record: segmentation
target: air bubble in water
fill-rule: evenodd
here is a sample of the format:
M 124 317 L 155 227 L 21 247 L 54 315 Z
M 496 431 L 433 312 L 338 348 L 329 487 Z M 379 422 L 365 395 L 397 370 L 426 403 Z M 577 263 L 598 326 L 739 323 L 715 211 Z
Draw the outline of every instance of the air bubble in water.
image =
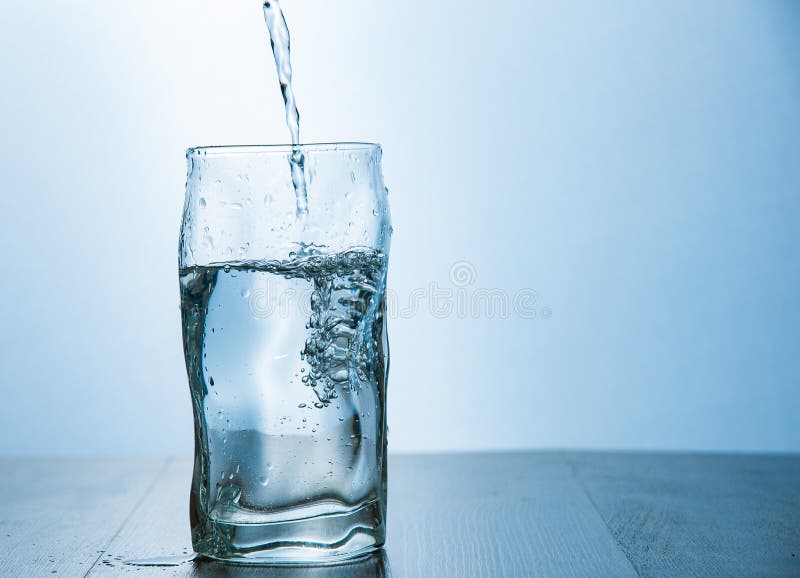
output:
M 380 322 L 373 300 L 381 291 L 386 261 L 383 253 L 360 249 L 341 253 L 311 252 L 292 247 L 297 253 L 293 259 L 279 262 L 243 262 L 232 265 L 230 274 L 224 275 L 224 263 L 181 271 L 181 281 L 187 356 L 198 366 L 189 375 L 200 394 L 214 392 L 199 401 L 207 419 L 209 464 L 205 480 L 209 502 L 215 501 L 211 493 L 235 486 L 241 491 L 242 505 L 235 506 L 232 489 L 213 514 L 223 520 L 253 506 L 253 512 L 268 512 L 279 501 L 315 499 L 320 493 L 299 495 L 310 485 L 324 492 L 349 492 L 353 488 L 365 495 L 381 482 L 367 466 L 355 465 L 356 474 L 346 472 L 347 464 L 363 464 L 362 455 L 373 450 L 364 439 L 375 439 L 380 424 L 371 409 L 359 424 L 358 388 L 379 388 L 381 363 L 374 363 L 385 355 L 379 340 L 372 339 Z M 308 311 L 294 309 L 288 319 L 238 328 L 232 313 L 246 310 L 255 303 L 241 300 L 271 283 L 281 290 L 307 291 Z M 310 402 L 289 401 L 285 411 L 270 402 L 274 387 L 280 387 L 283 401 L 295 395 Z M 213 382 L 209 370 L 222 371 L 226 379 L 219 388 L 205 387 Z M 277 458 L 280 469 L 268 474 L 266 461 Z M 241 363 L 220 366 L 234 352 Z M 304 391 L 301 376 L 314 393 Z M 247 419 L 236 419 L 241 407 Z M 274 363 L 276 353 L 287 354 Z M 348 439 L 351 433 L 368 436 Z M 285 495 L 296 487 L 300 494 Z M 234 473 L 241 462 L 240 474 Z M 327 459 L 336 463 L 327 467 Z M 225 478 L 217 478 L 224 469 Z

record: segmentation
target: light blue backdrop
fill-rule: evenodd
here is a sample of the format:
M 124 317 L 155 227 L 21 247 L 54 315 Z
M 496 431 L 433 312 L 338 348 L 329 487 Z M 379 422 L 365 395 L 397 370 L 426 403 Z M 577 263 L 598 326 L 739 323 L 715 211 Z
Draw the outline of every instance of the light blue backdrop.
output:
M 391 321 L 390 448 L 400 451 L 549 447 L 800 451 L 800 7 L 790 1 L 559 2 L 448 0 L 426 3 L 361 0 L 283 0 L 293 37 L 296 84 L 305 141 L 370 140 L 382 142 L 395 226 L 390 282 L 399 306 Z M 180 343 L 176 258 L 187 145 L 280 142 L 288 140 L 259 1 L 142 0 L 134 2 L 4 0 L 0 32 L 0 166 L 2 177 L 0 248 L 5 270 L 0 290 L 0 454 L 146 454 L 191 452 L 191 416 Z M 526 310 L 537 316 L 432 315 L 423 301 L 415 315 L 403 314 L 402 305 L 432 282 L 473 299 L 479 288 L 537 297 Z M 468 277 L 450 278 L 458 262 Z

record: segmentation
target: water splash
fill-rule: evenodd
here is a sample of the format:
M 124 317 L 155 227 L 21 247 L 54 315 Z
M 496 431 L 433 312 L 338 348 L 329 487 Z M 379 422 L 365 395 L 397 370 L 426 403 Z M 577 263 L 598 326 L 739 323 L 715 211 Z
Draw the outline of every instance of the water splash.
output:
M 286 122 L 290 132 L 293 147 L 290 157 L 290 166 L 293 185 L 295 191 L 297 208 L 296 213 L 298 218 L 302 217 L 308 213 L 308 206 L 306 182 L 304 171 L 305 158 L 300 147 L 300 116 L 292 86 L 292 71 L 290 53 L 290 37 L 287 24 L 278 0 L 264 0 L 263 5 L 264 16 L 269 32 L 271 45 L 276 65 L 279 83 L 285 106 Z

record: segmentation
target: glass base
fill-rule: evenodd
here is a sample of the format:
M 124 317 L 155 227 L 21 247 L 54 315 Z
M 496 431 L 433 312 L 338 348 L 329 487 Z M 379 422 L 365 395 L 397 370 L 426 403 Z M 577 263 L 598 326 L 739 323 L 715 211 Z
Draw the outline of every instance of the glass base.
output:
M 193 529 L 193 544 L 195 552 L 204 557 L 235 564 L 260 565 L 330 565 L 343 563 L 367 556 L 382 546 L 385 540 L 383 516 L 377 500 L 368 503 L 353 511 L 340 514 L 332 514 L 265 523 L 236 523 L 224 522 L 208 518 L 203 526 Z

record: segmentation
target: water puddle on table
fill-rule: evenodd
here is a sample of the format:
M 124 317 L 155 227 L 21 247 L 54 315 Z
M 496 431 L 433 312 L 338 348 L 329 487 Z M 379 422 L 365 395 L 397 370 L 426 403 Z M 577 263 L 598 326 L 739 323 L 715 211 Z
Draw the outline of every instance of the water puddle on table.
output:
M 182 555 L 165 556 L 137 559 L 123 560 L 124 564 L 132 566 L 149 567 L 172 567 L 181 565 L 193 561 L 196 557 L 195 553 Z

